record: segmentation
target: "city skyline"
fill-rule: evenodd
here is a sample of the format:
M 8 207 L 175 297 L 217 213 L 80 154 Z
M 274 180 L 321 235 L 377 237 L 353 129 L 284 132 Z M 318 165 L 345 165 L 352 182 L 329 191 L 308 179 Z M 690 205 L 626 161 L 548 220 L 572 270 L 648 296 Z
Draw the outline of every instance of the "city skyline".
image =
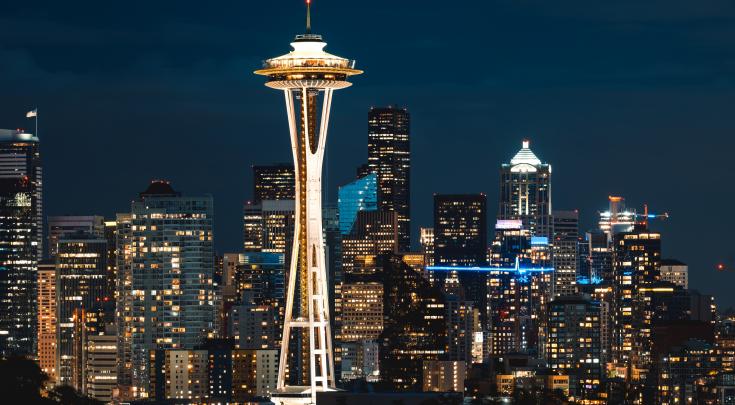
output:
M 315 4 L 314 26 L 330 35 L 330 46 L 338 55 L 351 47 L 367 49 L 371 40 L 386 42 L 382 52 L 364 51 L 359 63 L 370 70 L 336 108 L 328 150 L 341 151 L 328 156 L 325 177 L 331 200 L 336 203 L 336 188 L 352 180 L 356 156 L 367 159 L 365 118 L 369 107 L 396 104 L 411 110 L 413 135 L 412 232 L 415 240 L 419 227 L 431 224 L 431 196 L 435 193 L 487 193 L 490 213 L 496 212 L 497 164 L 510 158 L 522 138 L 530 138 L 536 151 L 555 167 L 555 207 L 580 210 L 580 229 L 592 228 L 609 195 L 622 195 L 636 208 L 647 202 L 654 209 L 672 213 L 670 222 L 655 225 L 669 235 L 663 250 L 692 265 L 692 287 L 712 290 L 726 307 L 735 305 L 723 286 L 735 281 L 735 272 L 717 273 L 713 268 L 721 261 L 735 268 L 735 255 L 728 253 L 728 225 L 717 229 L 709 240 L 693 240 L 686 235 L 713 232 L 707 225 L 720 220 L 703 200 L 682 197 L 681 191 L 717 187 L 709 173 L 728 173 L 728 135 L 735 130 L 727 108 L 735 99 L 732 73 L 717 67 L 732 59 L 727 50 L 735 37 L 723 27 L 735 18 L 735 8 L 712 0 L 677 6 L 651 1 L 644 4 L 624 2 L 599 11 L 580 2 L 552 9 L 538 1 L 526 4 L 478 3 L 478 12 L 470 16 L 451 8 L 444 9 L 448 29 L 426 34 L 423 23 L 438 19 L 434 8 L 391 4 L 391 14 L 380 1 L 358 8 L 325 0 Z M 241 231 L 233 219 L 249 196 L 250 165 L 290 161 L 286 124 L 279 119 L 280 98 L 264 89 L 256 78 L 241 74 L 274 51 L 303 25 L 303 11 L 296 0 L 293 7 L 277 10 L 274 4 L 233 4 L 220 10 L 196 9 L 188 2 L 161 17 L 161 32 L 146 28 L 150 17 L 140 14 L 119 20 L 116 14 L 134 12 L 109 5 L 45 4 L 46 13 L 35 13 L 19 2 L 0 6 L 9 23 L 0 37 L 0 55 L 9 62 L 1 68 L 0 82 L 8 95 L 0 104 L 0 120 L 5 128 L 34 126 L 22 116 L 37 104 L 41 114 L 39 127 L 49 177 L 46 190 L 48 215 L 97 213 L 110 217 L 123 210 L 141 183 L 156 178 L 168 178 L 181 189 L 194 194 L 213 193 L 217 202 L 217 251 L 231 251 L 239 247 Z M 480 51 L 476 57 L 489 69 L 482 79 L 472 80 L 436 74 L 449 66 L 448 60 Z M 143 158 L 127 171 L 86 169 L 106 165 L 111 139 L 126 139 L 115 146 L 115 157 L 133 153 Z M 637 168 L 619 164 L 622 155 L 640 149 L 646 156 L 650 173 L 640 177 Z M 421 22 L 367 36 L 370 17 L 394 24 L 408 17 Z M 412 72 L 410 60 L 427 54 L 452 56 L 419 72 Z M 336 15 L 359 10 L 366 18 L 346 26 Z M 434 148 L 447 132 L 465 140 Z M 442 98 L 429 97 L 421 82 L 433 83 Z M 241 22 L 246 13 L 283 16 Z M 116 188 L 95 193 L 88 184 L 110 184 Z M 484 173 L 479 181 L 460 178 L 468 172 Z M 271 143 L 254 140 L 259 133 L 273 134 Z M 697 163 L 691 166 L 678 164 L 676 158 L 690 160 L 689 153 Z M 120 26 L 106 29 L 99 26 L 107 20 Z M 585 193 L 576 193 L 577 184 L 585 184 Z M 92 51 L 100 57 L 78 59 Z M 20 25 L 36 25 L 30 33 Z M 163 157 L 155 150 L 170 148 Z M 262 41 L 248 42 L 255 33 Z
M 735 404 L 735 298 L 728 289 L 735 277 L 727 202 L 735 197 L 726 183 L 735 127 L 728 108 L 735 100 L 735 4 L 714 0 L 687 6 L 626 0 L 598 8 L 578 0 L 555 7 L 541 2 L 484 2 L 472 8 L 419 6 L 377 0 L 368 6 L 335 4 L 335 0 L 293 0 L 293 6 L 223 4 L 216 10 L 188 3 L 91 7 L 83 2 L 65 7 L 44 4 L 36 15 L 25 5 L 0 5 L 0 20 L 11 30 L 0 34 L 0 86 L 9 92 L 0 102 L 0 129 L 0 145 L 0 388 L 18 393 L 21 402 L 72 403 L 256 403 L 281 405 L 389 402 L 508 403 L 668 405 L 674 403 Z M 237 10 L 252 18 L 252 25 L 232 18 Z

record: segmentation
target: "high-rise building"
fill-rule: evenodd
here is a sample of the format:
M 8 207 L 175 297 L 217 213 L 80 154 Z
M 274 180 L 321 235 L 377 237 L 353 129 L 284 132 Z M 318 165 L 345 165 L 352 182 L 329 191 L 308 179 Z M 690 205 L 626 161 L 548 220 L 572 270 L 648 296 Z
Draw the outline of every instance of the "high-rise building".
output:
M 36 352 L 37 300 L 37 263 L 43 256 L 43 202 L 42 169 L 39 147 L 39 139 L 35 135 L 18 130 L 0 129 L 0 265 L 3 269 L 0 274 L 0 357 L 15 355 L 33 356 Z
M 77 388 L 81 388 L 81 367 L 75 367 L 74 361 L 78 360 L 74 355 L 74 341 L 81 338 L 79 331 L 75 326 L 75 322 L 80 322 L 84 327 L 80 311 L 93 311 L 102 306 L 110 297 L 110 293 L 107 289 L 107 251 L 106 240 L 100 237 L 80 231 L 76 233 L 66 234 L 57 243 L 56 267 L 57 331 L 57 384 L 62 385 L 72 385 L 76 382 Z
M 105 232 L 105 222 L 103 216 L 92 215 L 88 216 L 48 216 L 48 249 L 50 258 L 55 258 L 57 251 L 57 243 L 66 235 L 80 232 L 84 232 L 94 236 L 103 237 Z
M 500 196 L 498 220 L 506 220 L 521 219 L 524 228 L 529 230 L 533 236 L 552 237 L 551 174 L 551 165 L 542 162 L 529 148 L 530 141 L 524 140 L 520 151 L 511 159 L 510 163 L 502 164 L 500 171 Z
M 152 394 L 149 389 L 149 351 L 159 348 L 182 349 L 192 348 L 213 332 L 215 312 L 213 278 L 214 267 L 213 232 L 213 204 L 211 196 L 195 197 L 182 196 L 166 181 L 155 181 L 131 203 L 130 229 L 117 235 L 122 255 L 118 255 L 118 331 L 122 384 L 130 381 L 137 396 L 145 397 Z
M 282 253 L 286 254 L 287 263 L 290 256 L 290 251 L 294 234 L 295 212 L 295 200 L 262 200 L 258 205 L 247 201 L 244 206 L 244 250 L 252 252 L 263 252 Z
M 275 164 L 273 165 L 256 165 L 252 166 L 253 176 L 253 203 L 257 205 L 264 200 L 294 200 L 295 196 L 295 174 L 293 164 Z
M 453 392 L 464 393 L 464 383 L 466 375 L 466 365 L 464 361 L 429 360 L 424 362 L 423 367 L 423 392 Z
M 378 201 L 379 209 L 398 212 L 399 240 L 399 250 L 404 251 L 410 250 L 410 169 L 411 165 L 410 150 L 410 118 L 407 108 L 390 107 L 371 107 L 368 113 L 368 166 L 370 171 L 377 174 L 378 194 Z
M 344 276 L 352 272 L 355 266 L 355 261 L 364 256 L 371 255 L 376 255 L 387 252 L 398 252 L 397 213 L 390 211 L 359 211 L 354 224 L 350 233 L 342 237 L 342 269 Z
M 38 360 L 41 371 L 47 374 L 51 382 L 56 382 L 56 358 L 57 342 L 56 329 L 57 325 L 56 318 L 56 266 L 55 262 L 49 261 L 41 261 L 38 266 Z
M 574 295 L 577 291 L 576 286 L 578 262 L 579 213 L 575 210 L 569 211 L 557 211 L 556 209 L 553 213 L 553 230 L 552 253 L 554 272 L 554 296 Z
M 600 280 L 608 283 L 612 283 L 614 279 L 613 264 L 613 247 L 606 234 L 601 231 L 590 231 L 585 234 L 585 239 L 586 249 L 588 253 L 587 261 L 589 266 L 589 272 L 588 279 L 593 280 Z
M 603 364 L 601 356 L 601 345 L 600 326 L 601 318 L 600 303 L 581 296 L 570 296 L 558 297 L 549 303 L 548 338 L 547 361 L 550 368 L 556 373 L 573 376 L 576 383 L 572 391 L 575 397 L 585 400 L 598 399 L 603 375 Z
M 103 402 L 108 403 L 112 400 L 113 392 L 117 385 L 117 334 L 113 323 L 105 323 L 95 330 L 87 331 L 83 344 L 83 392 L 90 397 Z
M 271 397 L 275 403 L 316 403 L 317 392 L 330 391 L 335 385 L 335 379 L 329 309 L 329 299 L 322 216 L 322 173 L 330 110 L 334 90 L 350 87 L 349 77 L 363 72 L 354 68 L 355 62 L 327 53 L 323 49 L 326 45 L 321 36 L 311 33 L 310 18 L 310 2 L 307 2 L 307 23 L 306 34 L 296 36 L 290 53 L 266 60 L 262 68 L 254 73 L 267 77 L 266 86 L 283 91 L 285 97 L 296 178 L 295 197 L 296 202 L 294 242 L 289 264 L 288 291 L 280 356 L 277 390 Z M 291 345 L 292 336 L 296 346 Z
M 487 208 L 486 196 L 482 194 L 452 195 L 438 195 L 434 196 L 434 263 L 438 266 L 482 266 L 486 264 L 488 243 L 487 234 Z
M 639 333 L 650 333 L 650 331 L 635 329 L 637 320 L 642 319 L 644 306 L 640 305 L 639 289 L 652 285 L 660 279 L 661 237 L 659 233 L 650 231 L 645 224 L 636 224 L 632 230 L 614 234 L 613 238 L 614 294 L 614 324 L 613 357 L 615 362 L 622 365 L 630 365 L 635 348 L 634 344 Z
M 420 238 L 419 240 L 422 254 L 425 255 L 426 265 L 430 266 L 434 266 L 434 252 L 435 248 L 434 241 L 434 228 L 426 227 L 420 227 Z
M 688 266 L 683 262 L 673 259 L 662 259 L 660 265 L 661 280 L 673 283 L 682 287 L 688 290 Z
M 447 352 L 446 327 L 446 312 L 445 299 L 439 286 L 433 286 L 418 272 L 402 260 L 401 256 L 393 254 L 380 255 L 376 268 L 376 274 L 383 286 L 384 327 L 380 339 L 380 375 L 384 383 L 398 391 L 420 391 L 423 387 L 423 369 L 424 361 L 443 359 Z
M 370 173 L 365 176 L 358 179 L 339 188 L 338 195 L 339 223 L 339 227 L 341 235 L 348 235 L 351 231 L 357 217 L 358 212 L 363 211 L 373 211 L 377 210 L 377 175 L 374 173 Z

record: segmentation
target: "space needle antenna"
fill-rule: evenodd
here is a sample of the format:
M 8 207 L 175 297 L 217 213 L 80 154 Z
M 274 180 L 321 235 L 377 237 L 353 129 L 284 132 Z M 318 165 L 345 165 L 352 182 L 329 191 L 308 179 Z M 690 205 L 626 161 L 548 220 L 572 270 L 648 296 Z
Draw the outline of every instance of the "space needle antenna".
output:
M 311 32 L 311 27 L 310 8 L 311 0 L 306 0 L 307 11 L 306 12 L 306 34 L 310 34 Z

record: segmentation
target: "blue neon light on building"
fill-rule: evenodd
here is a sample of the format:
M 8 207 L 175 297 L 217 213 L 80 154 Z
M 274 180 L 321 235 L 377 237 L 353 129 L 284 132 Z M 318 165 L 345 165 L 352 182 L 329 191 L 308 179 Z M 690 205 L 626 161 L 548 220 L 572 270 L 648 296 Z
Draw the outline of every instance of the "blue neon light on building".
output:
M 353 227 L 358 211 L 377 211 L 377 176 L 374 172 L 367 175 L 339 188 L 338 195 L 339 225 L 339 230 L 342 235 L 348 235 Z

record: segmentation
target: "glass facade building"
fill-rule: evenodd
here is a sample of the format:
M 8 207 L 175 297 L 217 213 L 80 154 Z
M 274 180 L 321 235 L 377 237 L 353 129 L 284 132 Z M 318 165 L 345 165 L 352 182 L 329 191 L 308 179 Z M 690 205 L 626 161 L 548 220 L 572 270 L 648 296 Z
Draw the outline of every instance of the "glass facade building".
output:
M 374 173 L 370 173 L 365 176 L 339 188 L 338 195 L 339 223 L 339 227 L 341 235 L 348 235 L 352 229 L 359 211 L 376 211 L 378 206 L 377 193 L 377 175 Z
M 37 337 L 37 263 L 43 256 L 43 205 L 42 168 L 39 147 L 39 139 L 34 135 L 18 130 L 10 130 L 0 129 L 0 308 L 0 356 L 9 356 L 14 355 L 31 356 L 36 353 Z

